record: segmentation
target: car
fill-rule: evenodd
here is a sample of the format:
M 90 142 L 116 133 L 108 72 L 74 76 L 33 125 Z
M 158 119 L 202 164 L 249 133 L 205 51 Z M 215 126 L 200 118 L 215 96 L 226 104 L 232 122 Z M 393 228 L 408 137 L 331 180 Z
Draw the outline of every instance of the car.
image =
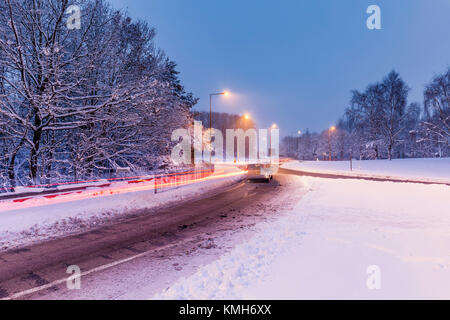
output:
M 266 164 L 260 163 L 255 163 L 253 164 L 249 164 L 247 167 L 247 178 L 250 180 L 264 180 L 268 182 L 272 179 L 273 179 L 272 166 L 270 163 Z

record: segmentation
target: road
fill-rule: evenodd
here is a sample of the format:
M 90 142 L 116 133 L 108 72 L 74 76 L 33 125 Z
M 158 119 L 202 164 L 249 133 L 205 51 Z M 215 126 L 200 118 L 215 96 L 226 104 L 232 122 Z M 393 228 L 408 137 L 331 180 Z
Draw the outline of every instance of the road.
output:
M 305 217 L 309 225 L 291 225 L 296 231 L 308 229 L 308 237 L 303 238 L 304 233 L 299 234 L 301 244 L 294 255 L 290 254 L 278 262 L 276 283 L 263 284 L 269 287 L 256 287 L 257 296 L 273 294 L 290 298 L 355 297 L 381 298 L 386 297 L 434 297 L 430 290 L 440 289 L 438 297 L 447 296 L 445 281 L 447 274 L 446 244 L 449 240 L 446 234 L 447 222 L 442 219 L 440 205 L 443 201 L 441 191 L 445 186 L 408 183 L 381 184 L 377 181 L 366 181 L 359 179 L 333 180 L 334 176 L 322 176 L 303 185 L 296 176 L 304 174 L 281 169 L 270 184 L 244 181 L 216 190 L 209 195 L 179 203 L 175 206 L 154 210 L 88 232 L 46 242 L 0 254 L 0 297 L 18 299 L 147 299 L 169 287 L 176 279 L 190 277 L 202 267 L 217 260 L 236 245 L 250 240 L 252 227 L 262 221 L 277 220 L 282 212 L 301 212 L 300 218 Z M 385 291 L 367 292 L 365 267 L 372 262 L 383 266 Z M 79 266 L 82 272 L 82 290 L 68 290 L 66 286 L 67 268 L 70 264 Z M 309 189 L 312 181 L 318 182 L 314 192 L 300 202 L 303 206 L 295 206 Z M 294 257 L 309 257 L 307 264 Z M 422 203 L 427 203 L 427 214 L 423 215 Z M 410 279 L 427 279 L 426 285 Z M 234 267 L 225 264 L 221 270 L 227 270 Z M 382 201 L 373 201 L 374 197 L 382 197 Z M 329 269 L 322 267 L 331 265 L 336 267 Z M 315 276 L 319 269 L 321 277 Z
M 153 261 L 155 257 L 172 257 L 199 247 L 215 247 L 211 241 L 220 231 L 237 229 L 254 224 L 262 218 L 260 207 L 256 210 L 248 210 L 269 203 L 272 198 L 283 191 L 279 181 L 285 181 L 287 177 L 279 176 L 270 183 L 254 183 L 243 181 L 225 188 L 205 197 L 183 202 L 171 207 L 149 212 L 113 225 L 109 225 L 87 232 L 49 241 L 18 249 L 0 253 L 0 298 L 30 299 L 42 298 L 50 294 L 51 298 L 71 298 L 66 289 L 67 267 L 76 264 L 84 274 L 91 276 L 101 274 L 122 264 L 130 264 L 133 260 L 148 259 Z M 87 298 L 98 297 L 98 292 L 93 296 L 88 295 L 87 290 L 83 290 L 86 294 L 78 292 L 76 298 Z M 152 277 L 160 277 L 163 272 L 153 273 Z M 267 214 L 276 214 L 276 210 L 269 210 Z

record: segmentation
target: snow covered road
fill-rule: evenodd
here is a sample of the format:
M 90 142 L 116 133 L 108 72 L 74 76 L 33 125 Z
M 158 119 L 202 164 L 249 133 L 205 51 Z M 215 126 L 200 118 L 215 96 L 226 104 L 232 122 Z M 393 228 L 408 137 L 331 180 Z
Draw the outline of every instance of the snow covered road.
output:
M 271 184 L 242 183 L 228 187 L 211 197 L 188 201 L 151 215 L 138 217 L 104 228 L 0 255 L 0 276 L 0 293 L 4 297 L 29 287 L 48 286 L 26 298 L 55 299 L 300 299 L 345 299 L 450 298 L 450 187 L 445 185 L 383 182 L 354 179 L 330 179 L 281 174 L 281 170 Z M 87 274 L 82 276 L 82 290 L 67 290 L 62 282 L 53 285 L 54 281 L 65 278 L 65 267 L 69 264 L 78 264 Z
M 269 201 L 271 196 L 281 194 L 283 188 L 275 181 L 268 184 L 258 184 L 239 181 L 193 198 L 160 208 L 148 209 L 117 221 L 88 231 L 0 253 L 0 298 L 85 299 L 146 298 L 171 284 L 179 275 L 192 273 L 198 266 L 210 261 L 231 246 L 244 239 L 248 235 L 245 231 L 259 221 L 275 216 L 280 209 L 272 207 Z M 66 290 L 67 266 L 78 265 L 82 274 L 82 290 Z M 224 244 L 223 239 L 231 240 Z
M 85 190 L 49 195 L 38 195 L 24 199 L 27 201 L 0 200 L 0 252 L 76 233 L 81 233 L 137 215 L 141 212 L 152 210 L 188 199 L 198 197 L 211 191 L 234 183 L 242 178 L 244 172 L 237 168 L 221 166 L 213 174 L 203 178 L 200 174 L 193 174 L 179 175 L 179 177 L 192 178 L 178 184 L 169 182 L 157 184 L 158 190 L 156 194 L 154 180 L 149 181 L 143 180 L 135 181 L 131 184 L 127 181 L 111 183 L 109 187 L 90 187 Z

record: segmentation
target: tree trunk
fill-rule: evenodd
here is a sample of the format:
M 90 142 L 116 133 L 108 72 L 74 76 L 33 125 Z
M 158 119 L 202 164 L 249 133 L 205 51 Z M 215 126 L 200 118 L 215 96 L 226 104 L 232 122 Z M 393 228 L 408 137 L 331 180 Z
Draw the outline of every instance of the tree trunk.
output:
M 12 151 L 11 157 L 9 161 L 8 170 L 8 177 L 10 182 L 11 188 L 12 186 L 13 191 L 16 186 L 15 175 L 15 161 L 17 154 L 23 145 L 25 141 L 25 137 L 23 137 L 20 142 L 19 144 L 13 152 Z
M 37 154 L 39 149 L 41 136 L 42 132 L 41 130 L 38 130 L 34 132 L 33 137 L 33 148 L 31 149 L 30 156 L 30 177 L 34 184 L 35 183 L 37 182 L 36 177 L 37 179 L 38 156 Z
M 12 155 L 9 162 L 8 169 L 8 175 L 11 187 L 12 187 L 13 190 L 13 192 L 16 185 L 15 176 L 15 161 L 18 150 L 15 150 Z
M 33 147 L 31 148 L 30 157 L 30 177 L 33 183 L 36 183 L 37 174 L 38 158 L 38 152 L 39 150 L 42 133 L 42 129 L 40 128 L 41 124 L 41 120 L 36 110 L 34 125 L 38 129 L 33 132 Z

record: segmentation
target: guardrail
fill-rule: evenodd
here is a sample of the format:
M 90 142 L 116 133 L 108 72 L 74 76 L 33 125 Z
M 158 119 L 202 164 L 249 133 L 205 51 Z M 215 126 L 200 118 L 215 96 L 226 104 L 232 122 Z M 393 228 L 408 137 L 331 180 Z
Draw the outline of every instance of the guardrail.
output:
M 154 181 L 154 185 L 155 193 L 165 190 L 170 190 L 197 180 L 206 178 L 214 173 L 214 167 L 197 167 L 190 170 L 179 172 L 150 175 L 135 177 L 130 177 L 96 180 L 92 180 L 88 182 L 84 181 L 76 183 L 75 182 L 47 185 L 33 186 L 25 187 L 30 189 L 30 192 L 10 193 L 0 194 L 0 201 L 5 200 L 11 200 L 14 202 L 22 202 L 37 196 L 42 196 L 46 198 L 51 198 L 55 197 L 59 194 L 66 194 L 71 192 L 82 191 L 91 188 L 105 188 L 113 186 L 115 183 L 124 182 L 131 184 L 136 184 Z M 42 188 L 45 190 L 34 191 L 32 189 Z M 65 187 L 61 189 L 57 187 Z
M 185 174 L 177 175 L 164 175 L 158 176 L 154 178 L 154 189 L 155 193 L 171 190 L 190 183 L 196 181 L 206 178 L 214 173 L 214 167 L 208 169 L 202 168 L 196 168 L 192 171 L 186 172 Z

